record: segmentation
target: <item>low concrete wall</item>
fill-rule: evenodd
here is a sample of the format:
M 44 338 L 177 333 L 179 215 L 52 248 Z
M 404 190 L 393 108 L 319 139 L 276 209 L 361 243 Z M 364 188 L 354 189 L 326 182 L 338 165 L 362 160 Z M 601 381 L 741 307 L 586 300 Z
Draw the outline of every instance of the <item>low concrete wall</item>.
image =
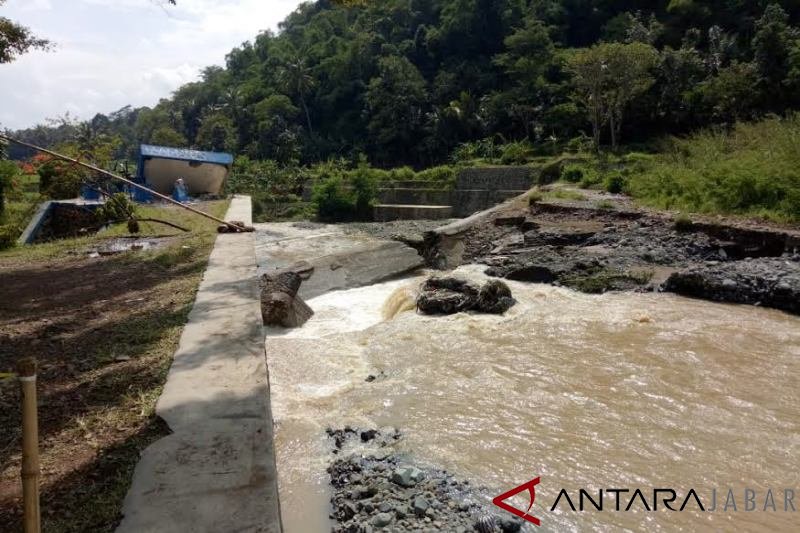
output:
M 476 190 L 480 189 L 493 190 L 528 190 L 532 185 L 536 169 L 532 167 L 524 166 L 494 166 L 490 167 L 479 167 L 463 169 L 457 174 L 456 189 L 467 190 Z
M 452 191 L 439 189 L 394 188 L 379 189 L 378 196 L 379 202 L 383 204 L 404 204 L 427 205 L 451 205 L 452 199 Z
M 378 200 L 382 206 L 376 212 L 376 216 L 393 218 L 376 218 L 376 220 L 392 220 L 406 218 L 431 218 L 464 217 L 489 208 L 528 191 L 535 181 L 538 171 L 536 167 L 522 166 L 493 166 L 462 169 L 457 175 L 455 187 L 450 188 L 440 182 L 422 181 L 410 181 L 380 182 L 378 193 Z M 437 216 L 429 209 L 414 210 L 407 206 L 452 207 L 446 217 Z M 304 185 L 303 196 L 305 201 L 311 201 L 312 189 L 311 183 Z M 399 207 L 393 210 L 385 204 Z M 445 212 L 440 208 L 436 214 Z

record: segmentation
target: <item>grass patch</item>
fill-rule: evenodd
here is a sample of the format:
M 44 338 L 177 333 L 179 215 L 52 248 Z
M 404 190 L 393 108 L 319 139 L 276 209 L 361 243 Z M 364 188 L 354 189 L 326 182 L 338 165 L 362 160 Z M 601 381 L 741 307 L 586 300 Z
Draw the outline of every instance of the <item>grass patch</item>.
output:
M 628 182 L 628 192 L 644 204 L 663 209 L 677 209 L 689 212 L 737 214 L 762 217 L 778 221 L 800 221 L 800 115 L 795 114 L 787 118 L 774 118 L 755 123 L 740 123 L 730 132 L 706 130 L 683 139 L 671 139 L 665 142 L 660 155 L 644 170 L 631 175 Z
M 35 212 L 38 205 L 43 200 L 38 191 L 39 181 L 38 175 L 20 175 L 6 193 L 5 208 L 0 216 L 0 250 L 13 246 Z
M 91 259 L 84 252 L 84 246 L 126 234 L 125 224 L 115 225 L 103 235 L 16 248 L 0 254 L 0 372 L 11 372 L 18 356 L 34 353 L 39 360 L 40 428 L 43 476 L 43 530 L 55 532 L 89 531 L 112 532 L 119 522 L 121 506 L 141 451 L 168 430 L 153 412 L 216 237 L 216 224 L 179 208 L 141 207 L 140 216 L 165 219 L 191 229 L 191 234 L 153 223 L 140 224 L 144 237 L 168 237 L 168 244 L 162 248 Z M 21 530 L 19 496 L 19 402 L 16 382 L 6 381 L 0 383 L 0 459 L 0 522 L 11 531 Z M 217 216 L 224 216 L 228 201 L 217 201 L 197 206 Z

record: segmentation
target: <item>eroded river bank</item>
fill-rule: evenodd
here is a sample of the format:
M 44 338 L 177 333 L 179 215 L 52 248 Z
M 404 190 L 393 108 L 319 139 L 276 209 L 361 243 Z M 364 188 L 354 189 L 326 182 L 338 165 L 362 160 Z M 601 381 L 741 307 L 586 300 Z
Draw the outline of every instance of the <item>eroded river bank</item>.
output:
M 799 487 L 800 415 L 796 407 L 800 396 L 800 319 L 784 312 L 750 306 L 730 305 L 654 292 L 580 293 L 565 287 L 508 280 L 517 304 L 503 315 L 460 314 L 436 318 L 415 313 L 408 304 L 426 271 L 395 279 L 313 294 L 306 301 L 316 313 L 301 329 L 269 331 L 266 342 L 284 525 L 287 531 L 326 531 L 341 527 L 348 531 L 474 528 L 488 512 L 502 518 L 504 512 L 492 506 L 489 498 L 540 475 L 536 504 L 545 531 L 702 529 L 792 529 L 796 514 L 777 512 L 704 513 L 694 510 L 673 514 L 632 512 L 574 513 L 547 509 L 563 486 L 571 490 L 612 487 L 697 489 L 705 494 L 716 488 L 765 490 Z M 417 497 L 449 507 L 449 500 L 424 485 L 418 493 L 397 488 L 391 478 L 395 468 L 412 468 L 427 472 L 446 470 L 460 489 L 467 480 L 470 488 L 451 497 L 465 521 L 447 522 L 449 513 L 424 510 L 421 524 L 410 520 Z M 377 456 L 360 437 L 340 451 L 326 430 L 348 427 L 400 432 Z M 270 225 L 271 237 L 260 242 L 259 263 L 268 270 L 279 225 Z M 331 464 L 352 461 L 368 471 L 332 480 Z M 488 279 L 485 265 L 463 265 L 455 274 L 479 282 Z M 395 457 L 385 476 L 371 474 L 375 462 Z M 321 261 L 331 273 L 343 269 L 337 260 Z M 476 499 L 475 506 L 460 512 L 457 502 Z M 336 515 L 351 503 L 352 516 Z M 362 490 L 374 480 L 375 486 L 361 499 Z M 332 232 L 330 226 L 305 231 Z M 370 239 L 360 236 L 359 247 Z M 334 238 L 348 240 L 340 231 Z

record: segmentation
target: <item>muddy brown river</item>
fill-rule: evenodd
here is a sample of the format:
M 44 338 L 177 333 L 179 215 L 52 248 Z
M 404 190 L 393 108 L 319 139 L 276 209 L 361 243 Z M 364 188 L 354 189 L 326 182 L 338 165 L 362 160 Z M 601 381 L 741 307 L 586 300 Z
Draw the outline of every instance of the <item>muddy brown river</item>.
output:
M 287 533 L 329 531 L 327 465 L 331 457 L 325 427 L 398 427 L 405 435 L 397 447 L 423 463 L 447 469 L 496 495 L 540 475 L 533 514 L 542 519 L 542 530 L 587 531 L 799 530 L 798 512 L 784 512 L 784 489 L 800 489 L 800 317 L 749 306 L 724 305 L 670 295 L 619 293 L 593 296 L 544 285 L 508 283 L 519 303 L 503 316 L 461 314 L 448 317 L 426 317 L 411 311 L 386 319 L 406 301 L 403 290 L 419 285 L 420 277 L 325 294 L 309 301 L 316 314 L 302 329 L 269 333 L 267 343 L 283 520 Z M 607 495 L 605 511 L 572 512 L 566 504 L 549 510 L 562 487 L 574 496 L 583 487 L 595 496 L 600 488 L 641 488 L 650 501 L 654 488 L 674 488 L 682 498 L 692 488 L 709 507 L 713 488 L 718 491 L 716 512 L 700 512 L 693 503 L 683 512 L 646 512 L 638 502 L 629 512 L 615 511 Z M 729 489 L 733 490 L 738 512 L 721 510 Z M 745 511 L 745 488 L 755 492 L 756 511 Z M 763 510 L 766 490 L 772 489 L 776 509 Z M 463 267 L 461 274 L 481 280 L 480 268 Z M 373 382 L 364 381 L 369 374 L 381 376 Z M 800 493 L 792 503 L 800 508 Z

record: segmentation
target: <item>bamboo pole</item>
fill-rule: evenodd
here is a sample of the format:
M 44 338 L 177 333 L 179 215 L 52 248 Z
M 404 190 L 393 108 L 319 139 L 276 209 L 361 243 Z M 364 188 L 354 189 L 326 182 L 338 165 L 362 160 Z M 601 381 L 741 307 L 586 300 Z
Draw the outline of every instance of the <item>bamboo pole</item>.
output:
M 22 400 L 22 466 L 21 473 L 23 489 L 24 521 L 24 533 L 40 533 L 40 505 L 39 498 L 40 468 L 38 444 L 38 424 L 36 378 L 37 364 L 35 358 L 26 358 L 18 361 L 17 368 L 21 388 Z
M 159 193 L 142 185 L 121 176 L 98 167 L 58 153 L 8 136 L 4 134 L 0 133 L 0 139 L 33 149 L 59 159 L 70 162 L 120 181 L 139 189 L 147 192 L 163 200 L 228 227 L 235 232 L 250 232 L 254 230 L 250 227 L 231 223 L 192 207 L 181 203 L 168 196 Z

